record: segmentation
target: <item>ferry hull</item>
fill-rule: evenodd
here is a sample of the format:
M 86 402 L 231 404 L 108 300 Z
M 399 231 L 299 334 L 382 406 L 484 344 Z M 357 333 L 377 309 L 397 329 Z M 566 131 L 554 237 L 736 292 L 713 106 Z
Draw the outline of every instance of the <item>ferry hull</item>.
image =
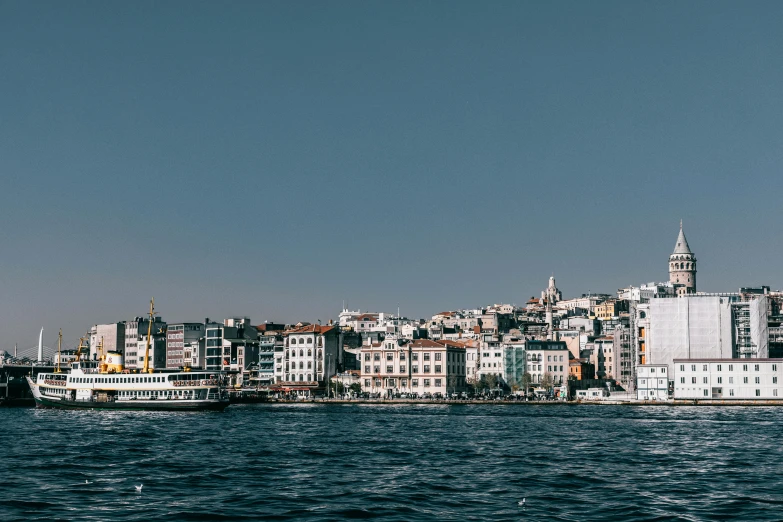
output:
M 231 404 L 228 399 L 187 400 L 166 399 L 116 400 L 103 401 L 97 400 L 74 400 L 58 397 L 51 397 L 41 393 L 40 387 L 29 377 L 27 378 L 37 408 L 78 410 L 90 409 L 135 411 L 222 411 Z
M 222 411 L 230 405 L 229 401 L 168 401 L 164 400 L 146 401 L 112 401 L 108 402 L 57 400 L 44 397 L 35 397 L 36 407 L 47 409 L 90 409 L 135 411 Z

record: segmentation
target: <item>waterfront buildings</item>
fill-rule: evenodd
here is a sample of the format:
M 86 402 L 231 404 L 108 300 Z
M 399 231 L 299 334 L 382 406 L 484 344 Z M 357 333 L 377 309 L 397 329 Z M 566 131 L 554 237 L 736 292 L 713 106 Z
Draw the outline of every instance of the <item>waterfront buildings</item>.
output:
M 569 366 L 569 352 L 564 342 L 560 341 L 534 340 L 526 340 L 525 347 L 527 363 L 527 371 L 531 377 L 531 381 L 534 385 L 540 384 L 546 375 L 550 376 L 553 384 L 561 384 L 567 382 L 570 369 Z
M 166 367 L 175 369 L 184 367 L 199 368 L 204 363 L 205 347 L 204 339 L 205 327 L 204 323 L 178 323 L 174 324 L 169 324 L 166 330 Z
M 667 365 L 652 365 L 641 365 L 637 367 L 637 376 L 636 395 L 638 400 L 668 400 L 669 396 L 669 373 Z
M 778 399 L 783 397 L 783 359 L 675 359 L 673 368 L 674 380 L 673 390 L 675 399 Z
M 92 360 L 97 360 L 99 356 L 98 352 L 101 341 L 103 344 L 103 352 L 104 354 L 110 351 L 115 352 L 124 352 L 126 344 L 126 322 L 118 322 L 116 323 L 95 325 L 91 328 L 89 333 L 90 341 L 90 353 L 89 358 Z
M 324 385 L 325 381 L 337 372 L 338 365 L 342 364 L 342 355 L 339 349 L 339 331 L 335 325 L 316 325 L 300 323 L 284 332 L 284 378 L 281 384 L 298 387 L 298 391 L 311 391 Z
M 421 396 L 428 394 L 445 396 L 449 393 L 462 391 L 465 386 L 466 365 L 465 356 L 465 349 L 454 344 L 423 339 L 412 340 L 401 338 L 389 338 L 380 343 L 363 346 L 361 350 L 362 370 L 361 375 L 363 391 L 380 394 L 385 396 L 397 393 L 415 393 Z
M 159 317 L 155 317 L 151 330 L 150 328 L 149 319 L 145 317 L 136 317 L 132 320 L 124 322 L 125 333 L 123 342 L 124 346 L 125 366 L 131 369 L 143 368 L 143 362 L 140 357 L 144 355 L 142 352 L 146 349 L 146 336 L 149 330 L 154 337 L 158 338 L 163 335 L 164 340 L 164 346 L 163 350 L 165 350 L 166 323 Z M 156 368 L 161 368 L 165 367 L 165 361 L 166 357 L 164 355 L 162 365 Z M 160 347 L 160 341 L 152 343 Z M 141 342 L 144 337 L 144 343 Z

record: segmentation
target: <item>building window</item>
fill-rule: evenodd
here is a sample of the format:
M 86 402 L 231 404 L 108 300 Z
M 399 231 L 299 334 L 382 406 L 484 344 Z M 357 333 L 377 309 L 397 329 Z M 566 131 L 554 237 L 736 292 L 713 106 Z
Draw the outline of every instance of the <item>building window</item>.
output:
M 680 367 L 680 371 L 685 371 L 685 366 L 681 364 Z
M 777 365 L 775 364 L 772 365 L 772 370 L 775 371 L 777 370 Z
M 435 379 L 435 386 L 438 387 L 442 386 L 442 380 L 440 379 Z
M 744 377 L 743 379 L 743 383 L 746 384 L 748 383 L 748 377 Z
M 368 365 L 367 364 L 364 368 L 366 374 L 369 374 L 371 372 L 370 368 L 372 368 Z
M 430 379 L 424 379 L 424 387 L 429 387 L 430 385 Z
M 423 369 L 423 373 L 430 373 L 430 365 L 424 365 Z
M 437 361 L 441 361 L 442 355 L 441 353 L 435 353 L 435 360 Z
M 755 396 L 759 397 L 760 395 L 760 391 L 761 390 L 757 389 L 755 391 Z
M 393 354 L 392 352 L 388 352 L 386 355 L 386 360 L 389 361 L 393 361 Z
M 706 365 L 703 365 L 703 371 L 708 371 L 708 365 L 704 364 Z
M 779 390 L 775 389 L 773 391 L 773 396 L 777 396 L 776 397 L 778 396 L 778 391 Z
M 717 366 L 717 370 L 718 372 L 722 371 L 722 365 L 718 364 Z
M 411 382 L 411 386 L 413 387 L 417 387 L 418 385 L 418 379 L 412 379 Z
M 430 353 L 424 353 L 423 356 L 423 360 L 428 361 L 430 360 Z
M 405 365 L 401 365 L 400 368 L 400 373 L 405 373 L 406 371 L 406 367 Z
M 380 353 L 374 353 L 373 355 L 373 359 L 376 361 L 380 361 Z
M 413 365 L 412 368 L 412 373 L 419 373 L 418 369 L 418 365 Z
M 696 377 L 692 377 L 692 384 L 696 384 Z
M 703 394 L 705 397 L 708 396 L 708 390 L 705 389 L 703 392 Z
M 748 366 L 747 364 L 743 364 L 743 371 L 748 371 Z
M 400 355 L 400 361 L 405 361 L 406 359 L 406 354 L 403 352 L 401 352 Z
M 730 389 L 729 391 L 729 395 L 732 396 L 734 396 L 734 389 Z
M 755 377 L 755 384 L 760 384 L 760 377 Z
M 734 380 L 733 382 L 733 378 L 731 375 L 729 378 L 729 383 L 732 384 L 733 384 Z
M 681 377 L 681 384 L 684 384 L 685 382 L 685 377 Z
M 733 371 L 733 364 L 729 364 L 728 372 L 729 371 Z
M 387 365 L 386 368 L 386 373 L 393 373 L 393 366 L 389 365 Z
M 440 365 L 435 365 L 435 373 L 441 373 L 442 366 Z
M 401 385 L 401 387 L 407 387 L 407 379 L 401 379 L 400 383 Z
M 707 377 L 703 377 L 703 383 L 706 384 L 708 383 L 708 379 Z
M 722 383 L 722 377 L 718 377 L 717 379 L 717 383 L 720 384 Z
M 773 384 L 777 384 L 778 380 L 776 379 L 778 379 L 776 376 L 772 378 L 772 380 Z

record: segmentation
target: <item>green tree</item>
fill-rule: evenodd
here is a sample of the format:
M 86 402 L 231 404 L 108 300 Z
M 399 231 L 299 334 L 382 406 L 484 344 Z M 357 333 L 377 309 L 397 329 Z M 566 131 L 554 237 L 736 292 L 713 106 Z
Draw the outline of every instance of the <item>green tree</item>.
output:
M 350 390 L 351 391 L 358 395 L 362 391 L 360 383 L 356 382 L 357 383 L 352 383 L 349 388 Z

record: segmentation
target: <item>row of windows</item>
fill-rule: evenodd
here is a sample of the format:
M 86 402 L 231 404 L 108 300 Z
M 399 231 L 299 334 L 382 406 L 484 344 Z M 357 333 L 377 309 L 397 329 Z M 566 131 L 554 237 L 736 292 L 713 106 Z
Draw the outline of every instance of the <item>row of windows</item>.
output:
M 134 376 L 130 377 L 76 377 L 72 378 L 71 382 L 76 383 L 148 383 L 165 382 L 163 376 L 143 376 L 141 377 Z
M 753 379 L 755 384 L 761 384 L 761 378 L 757 376 Z M 734 377 L 730 376 L 728 379 L 728 384 L 734 384 Z M 778 377 L 774 376 L 772 379 L 772 384 L 778 384 Z M 697 377 L 691 377 L 691 384 L 697 384 Z M 709 382 L 708 377 L 703 377 L 702 384 L 708 384 Z M 743 377 L 743 384 L 749 384 L 749 377 Z M 717 377 L 717 383 L 722 385 L 723 381 L 723 377 Z M 685 384 L 686 380 L 686 377 L 680 377 L 680 384 Z
M 407 369 L 407 365 L 400 365 L 399 372 L 394 372 L 394 366 L 388 364 L 385 368 L 385 373 L 405 373 Z M 371 366 L 365 364 L 364 371 L 365 374 L 374 373 L 381 373 L 381 365 L 373 365 L 371 373 Z M 419 373 L 419 365 L 411 365 L 411 373 Z M 442 373 L 442 365 L 434 365 L 434 373 Z M 423 365 L 423 373 L 430 373 L 431 365 Z M 459 366 L 449 366 L 450 368 L 454 368 L 455 373 L 461 369 L 464 371 L 464 368 Z
M 735 396 L 735 391 L 733 388 L 728 390 L 730 398 Z M 709 397 L 709 389 L 703 389 L 703 397 Z M 761 389 L 755 389 L 755 396 L 760 398 L 761 394 Z M 778 390 L 773 388 L 772 393 L 774 397 L 778 397 Z M 723 392 L 721 388 L 717 388 L 715 389 L 718 394 L 722 394 Z M 691 389 L 681 388 L 677 388 L 677 390 L 686 391 Z
M 394 361 L 394 352 L 386 352 L 386 361 Z M 372 360 L 377 361 L 381 361 L 381 354 L 376 352 L 372 354 Z M 442 352 L 436 352 L 434 355 L 434 361 L 442 361 Z M 425 351 L 422 355 L 423 360 L 427 361 L 431 360 L 431 354 Z M 419 360 L 419 353 L 414 351 L 411 355 L 411 360 Z M 405 352 L 400 352 L 399 357 L 401 361 L 406 360 L 406 356 Z M 364 353 L 364 361 L 370 361 L 370 353 Z M 453 359 L 449 356 L 448 361 L 457 360 L 456 355 Z M 453 354 L 447 354 L 450 356 Z
M 547 355 L 547 362 L 564 362 L 564 356 L 562 355 L 559 356 L 555 355 Z M 527 361 L 535 361 L 542 362 L 544 357 L 540 354 L 536 355 L 537 354 L 527 354 Z
M 395 387 L 397 383 L 396 378 L 388 378 L 386 381 L 386 386 L 391 387 Z M 383 379 L 374 379 L 374 386 L 379 388 L 383 386 Z M 402 378 L 399 382 L 400 386 L 404 388 L 408 386 L 408 379 Z M 442 379 L 434 379 L 434 387 L 441 387 L 443 383 Z M 419 387 L 419 379 L 411 379 L 410 381 L 412 387 Z M 431 387 L 431 379 L 422 379 L 423 385 L 425 387 Z M 371 387 L 373 381 L 370 379 L 365 379 L 365 387 Z
M 702 371 L 709 371 L 709 364 L 702 364 Z M 723 364 L 717 364 L 716 369 L 718 372 L 723 371 Z M 691 364 L 690 367 L 691 371 L 697 371 L 697 364 Z M 747 364 L 742 364 L 742 371 L 748 371 L 749 365 Z M 728 371 L 734 371 L 734 364 L 728 364 Z M 754 371 L 760 371 L 760 364 L 754 364 Z M 680 371 L 686 371 L 685 369 L 686 365 L 682 364 L 680 366 Z M 777 371 L 777 364 L 772 364 L 772 371 Z M 663 368 L 661 373 L 664 373 Z

